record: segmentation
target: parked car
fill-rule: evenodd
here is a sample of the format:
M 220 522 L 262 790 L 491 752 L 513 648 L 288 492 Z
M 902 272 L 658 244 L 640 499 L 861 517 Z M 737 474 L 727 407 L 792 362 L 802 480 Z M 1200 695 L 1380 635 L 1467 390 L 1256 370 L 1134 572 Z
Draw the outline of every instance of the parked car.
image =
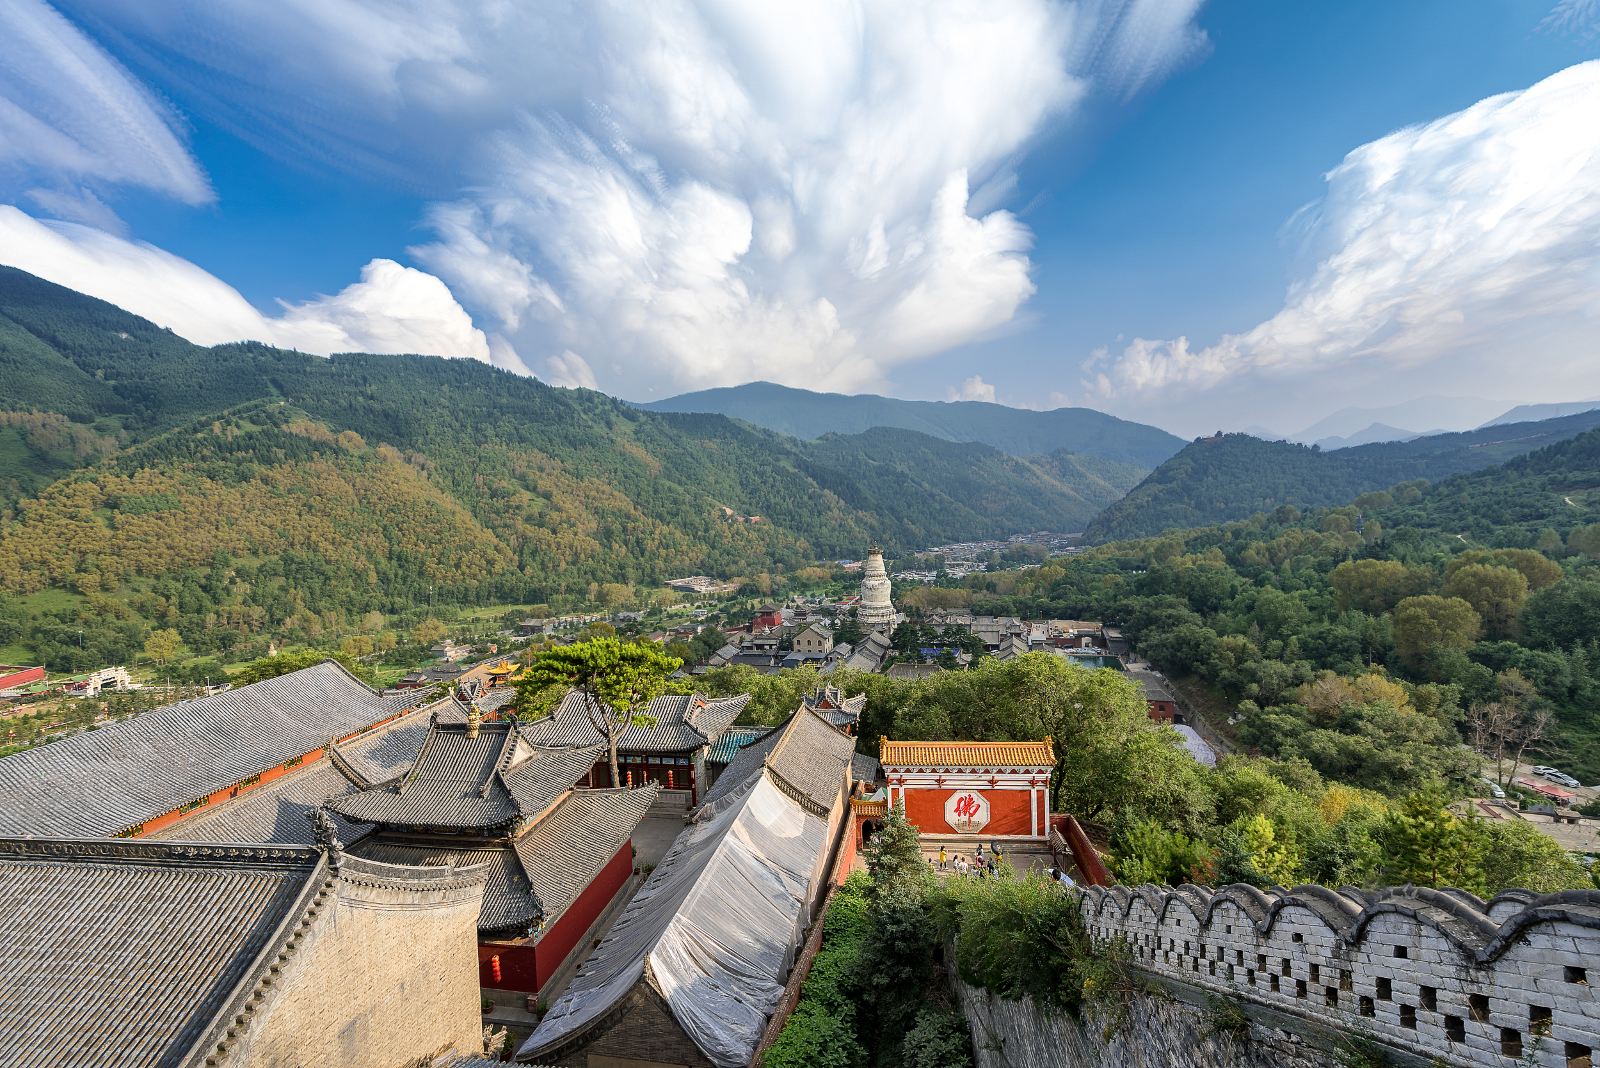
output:
M 1558 771 L 1545 773 L 1545 778 L 1571 789 L 1576 789 L 1581 788 L 1581 783 L 1577 779 L 1570 775 Z
M 1558 770 L 1548 766 L 1534 766 L 1532 769 L 1533 773 L 1543 776 L 1547 776 L 1552 773 Z
M 1504 799 L 1506 795 L 1505 791 L 1493 780 L 1486 777 L 1482 777 L 1482 781 L 1486 784 L 1492 797 L 1496 799 Z

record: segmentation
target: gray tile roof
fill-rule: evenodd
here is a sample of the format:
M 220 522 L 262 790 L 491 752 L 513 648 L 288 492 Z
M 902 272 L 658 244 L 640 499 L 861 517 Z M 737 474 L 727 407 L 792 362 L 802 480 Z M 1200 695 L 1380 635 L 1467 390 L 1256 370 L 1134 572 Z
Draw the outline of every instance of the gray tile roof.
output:
M 410 767 L 430 729 L 428 720 L 416 716 L 377 728 L 336 748 L 338 756 L 316 761 L 227 801 L 202 808 L 149 836 L 158 839 L 242 843 L 313 843 L 316 837 L 306 814 L 332 799 L 354 793 L 363 787 L 345 770 L 355 771 L 367 782 L 388 780 Z M 336 816 L 343 841 L 349 842 L 366 831 Z
M 648 705 L 643 715 L 655 721 L 649 724 L 631 724 L 624 729 L 618 739 L 618 750 L 627 752 L 676 753 L 692 751 L 715 742 L 738 716 L 750 699 L 749 693 L 727 698 L 704 698 L 698 695 L 667 695 L 657 698 Z M 576 690 L 566 695 L 549 716 L 525 725 L 526 736 L 535 744 L 546 746 L 578 746 L 605 745 L 605 738 L 586 712 L 584 695 Z
M 330 661 L 245 687 L 157 709 L 121 723 L 69 737 L 0 759 L 0 834 L 91 836 L 113 835 L 322 746 L 332 737 L 342 737 L 422 703 L 422 691 L 380 695 Z
M 517 724 L 507 721 L 482 724 L 475 737 L 466 725 L 434 722 L 411 769 L 397 781 L 330 800 L 329 809 L 355 822 L 396 826 L 484 830 L 509 827 L 543 812 L 592 768 L 602 751 L 597 747 L 569 749 L 536 748 L 528 743 Z
M 307 908 L 312 894 L 325 883 L 327 872 L 320 851 L 297 847 L 225 848 L 126 840 L 55 841 L 0 839 L 0 897 L 6 905 L 0 932 L 0 1063 L 21 1068 L 67 1065 L 142 1068 L 178 1064 L 204 1040 L 214 1020 L 230 1008 L 236 985 L 287 935 L 286 925 Z
M 489 934 L 523 934 L 536 924 L 541 914 L 541 905 L 513 847 L 504 843 L 470 846 L 401 841 L 374 835 L 353 844 L 349 852 L 366 859 L 391 864 L 423 866 L 466 866 L 484 864 L 488 865 L 488 877 L 478 921 L 479 932 Z
M 764 770 L 788 793 L 812 811 L 828 812 L 845 784 L 846 770 L 851 767 L 855 741 L 830 725 L 818 714 L 803 707 L 786 722 L 744 748 L 718 777 L 705 798 L 704 804 L 712 804 L 742 787 L 749 779 Z
M 632 788 L 572 791 L 554 810 L 514 843 L 516 851 L 544 909 L 544 923 L 552 926 L 631 837 L 662 788 L 654 783 Z

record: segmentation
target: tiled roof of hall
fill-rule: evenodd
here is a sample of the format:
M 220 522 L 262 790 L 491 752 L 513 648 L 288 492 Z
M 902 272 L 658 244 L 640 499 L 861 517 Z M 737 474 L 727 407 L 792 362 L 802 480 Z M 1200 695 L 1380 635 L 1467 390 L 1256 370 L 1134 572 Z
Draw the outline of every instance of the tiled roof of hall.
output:
M 293 672 L 224 692 L 156 709 L 123 722 L 71 736 L 0 759 L 0 834 L 82 837 L 115 835 L 324 746 L 330 739 L 347 737 L 373 724 L 411 711 L 428 700 L 424 690 L 378 693 L 331 660 Z
M 653 700 L 640 715 L 654 722 L 628 725 L 618 738 L 618 750 L 634 752 L 675 753 L 689 752 L 714 743 L 729 728 L 752 697 L 748 693 L 726 698 L 706 698 L 698 694 L 686 695 L 664 695 Z M 564 696 L 549 716 L 524 724 L 524 734 L 535 745 L 563 747 L 605 745 L 605 739 L 585 708 L 586 696 L 574 689 Z
M 376 836 L 362 840 L 349 847 L 357 856 L 385 863 L 419 866 L 488 866 L 488 879 L 477 925 L 482 935 L 522 934 L 542 923 L 547 928 L 555 923 L 629 840 L 661 789 L 653 783 L 633 788 L 570 791 L 526 833 L 509 842 L 448 842 Z
M 483 723 L 475 730 L 467 724 L 434 721 L 410 770 L 394 781 L 329 800 L 329 810 L 356 823 L 458 830 L 507 828 L 542 813 L 586 775 L 604 751 L 602 747 L 542 748 L 529 743 L 518 724 L 508 721 Z
M 765 771 L 782 790 L 814 813 L 823 814 L 828 812 L 844 787 L 846 770 L 853 766 L 854 739 L 841 733 L 817 713 L 803 706 L 786 721 L 740 751 L 734 760 L 718 778 L 704 803 L 712 803 L 733 792 L 756 774 Z
M 879 758 L 884 767 L 1015 769 L 1053 768 L 1055 763 L 1052 739 L 1047 737 L 1042 741 L 1011 742 L 931 741 L 897 741 L 881 738 Z
M 202 807 L 148 836 L 159 839 L 227 843 L 288 843 L 311 844 L 315 841 L 314 827 L 307 819 L 308 814 L 331 800 L 397 777 L 412 765 L 430 729 L 430 719 L 418 715 L 380 726 L 330 750 L 328 758 L 308 763 L 232 799 Z M 347 843 L 366 831 L 335 815 L 341 836 Z
M 253 988 L 248 978 L 281 948 L 330 876 L 324 853 L 315 848 L 292 846 L 235 847 L 124 840 L 51 840 L 0 838 L 0 896 L 6 903 L 6 918 L 0 941 L 5 993 L 0 998 L 0 1063 L 17 1066 L 116 1065 L 120 1068 L 155 1068 L 194 1063 Z M 91 906 L 126 921 L 84 925 L 84 908 Z

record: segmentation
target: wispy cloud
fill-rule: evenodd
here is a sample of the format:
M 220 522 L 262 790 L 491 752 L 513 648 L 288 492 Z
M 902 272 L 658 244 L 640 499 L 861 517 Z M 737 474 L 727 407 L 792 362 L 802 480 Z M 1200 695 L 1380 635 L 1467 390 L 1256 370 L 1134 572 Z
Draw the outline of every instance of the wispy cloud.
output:
M 211 201 L 213 194 L 204 175 L 184 144 L 178 117 L 99 46 L 42 0 L 9 0 L 0 11 L 0 181 L 0 195 L 27 196 L 52 213 L 107 222 L 113 218 L 101 195 L 113 186 L 137 186 L 193 205 Z
M 575 358 L 601 386 L 635 395 L 760 378 L 838 389 L 875 385 L 889 369 L 1003 327 L 1032 293 L 1029 231 L 1003 204 L 1019 161 L 1042 131 L 1100 97 L 1116 101 L 1152 86 L 1206 45 L 1193 20 L 1200 0 L 1018 0 L 1014 3 L 822 0 L 800 5 L 719 0 L 587 4 L 567 9 L 472 0 L 394 5 L 347 0 L 293 0 L 261 7 L 199 3 L 104 5 L 72 1 L 68 9 L 139 54 L 142 66 L 191 105 L 272 151 L 323 166 L 378 170 L 440 196 L 429 218 L 434 234 L 412 253 L 549 376 L 574 380 Z
M 996 389 L 994 385 L 985 381 L 980 375 L 974 375 L 962 381 L 958 387 L 951 387 L 947 392 L 947 399 L 953 401 L 983 401 L 992 403 L 996 402 Z
M 335 294 L 299 304 L 283 303 L 280 315 L 264 316 L 231 287 L 194 264 L 148 244 L 138 243 L 81 224 L 40 222 L 10 205 L 0 205 L 0 263 L 18 268 L 125 308 L 202 345 L 249 339 L 324 355 L 338 352 L 413 353 L 471 357 L 524 370 L 508 352 L 491 353 L 490 343 L 437 277 L 386 259 L 374 259 L 363 269 L 361 279 Z
M 1498 95 L 1435 121 L 1401 130 L 1357 148 L 1326 176 L 1327 194 L 1295 220 L 1315 266 L 1290 286 L 1282 310 L 1255 327 L 1204 346 L 1184 337 L 1168 340 L 1136 339 L 1120 352 L 1091 362 L 1091 390 L 1127 405 L 1252 380 L 1259 382 L 1327 382 L 1361 368 L 1382 368 L 1386 373 L 1448 366 L 1458 388 L 1495 390 L 1512 365 L 1518 376 L 1543 375 L 1551 392 L 1588 380 L 1591 391 L 1600 369 L 1600 120 L 1600 60 L 1568 68 L 1522 91 Z

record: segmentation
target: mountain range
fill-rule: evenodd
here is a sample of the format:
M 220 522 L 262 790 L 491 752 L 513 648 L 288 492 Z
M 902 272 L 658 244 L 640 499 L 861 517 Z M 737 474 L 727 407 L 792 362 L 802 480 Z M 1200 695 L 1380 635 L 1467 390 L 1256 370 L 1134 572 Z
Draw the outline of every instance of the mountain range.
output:
M 429 597 L 468 603 L 537 603 L 563 595 L 584 597 L 597 582 L 655 583 L 682 572 L 745 575 L 858 554 L 873 541 L 899 551 L 1032 529 L 1076 530 L 1149 471 L 1121 445 L 1096 454 L 1092 434 L 1077 441 L 1086 450 L 1025 457 L 905 429 L 877 428 L 798 440 L 716 415 L 646 411 L 589 390 L 559 389 L 470 360 L 350 354 L 327 359 L 250 343 L 200 347 L 129 313 L 15 270 L 0 269 L 0 586 L 20 595 L 54 588 L 141 605 L 191 587 L 211 612 L 272 623 L 295 613 L 396 608 Z M 1159 456 L 1164 433 L 1126 424 L 1147 452 Z
M 738 386 L 705 390 L 640 405 L 651 411 L 716 413 L 801 439 L 814 439 L 827 434 L 854 434 L 881 427 L 909 430 L 948 441 L 983 443 L 1015 456 L 1037 456 L 1063 452 L 1090 455 L 1152 468 L 1181 449 L 1183 440 L 1161 429 L 1081 407 L 1036 411 L 977 401 L 915 401 L 876 396 L 821 393 L 759 381 Z
M 1497 425 L 1470 431 L 1350 447 L 1333 451 L 1282 441 L 1266 441 L 1244 434 L 1223 434 L 1196 440 L 1156 469 L 1124 497 L 1097 516 L 1085 534 L 1095 542 L 1142 536 L 1240 519 L 1283 506 L 1312 507 L 1343 504 L 1363 494 L 1412 480 L 1434 481 L 1486 468 L 1600 426 L 1600 409 L 1554 419 Z

